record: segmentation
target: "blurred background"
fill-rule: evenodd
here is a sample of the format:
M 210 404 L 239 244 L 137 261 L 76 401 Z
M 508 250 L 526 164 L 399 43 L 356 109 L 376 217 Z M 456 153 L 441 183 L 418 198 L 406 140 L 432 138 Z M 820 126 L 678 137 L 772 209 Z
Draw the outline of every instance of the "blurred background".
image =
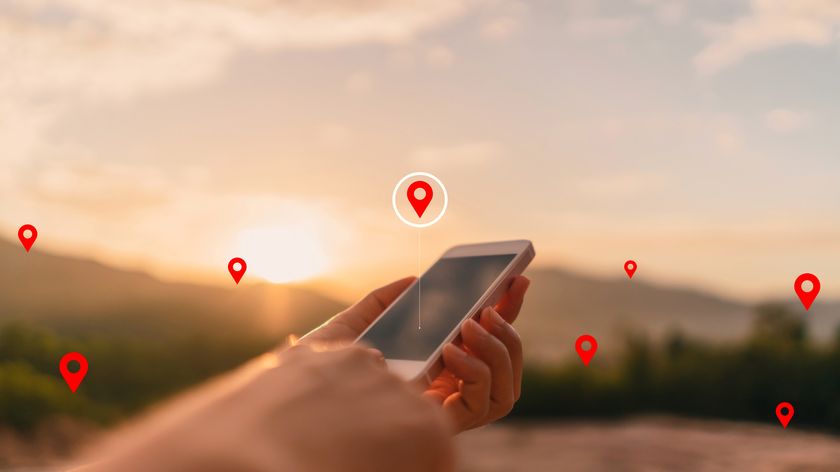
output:
M 161 400 L 270 348 L 290 333 L 303 334 L 374 287 L 426 267 L 451 245 L 511 238 L 532 238 L 539 255 L 528 274 L 534 281 L 519 322 L 528 364 L 523 397 L 508 421 L 461 436 L 462 470 L 614 470 L 618 462 L 627 470 L 835 470 L 840 460 L 840 272 L 839 132 L 840 4 L 831 0 L 683 0 L 571 1 L 459 0 L 391 1 L 169 0 L 0 0 L 0 468 L 18 468 L 54 463 L 97 435 Z M 429 171 L 445 182 L 450 205 L 442 221 L 419 232 L 398 221 L 391 207 L 391 191 L 403 174 Z M 71 394 L 58 373 L 57 362 L 70 349 L 86 354 L 91 368 L 77 394 Z M 819 275 L 823 291 L 807 313 L 793 293 L 793 280 L 803 271 Z M 584 332 L 597 337 L 600 350 L 586 369 L 574 355 L 574 339 Z M 18 226 L 35 224 L 39 238 L 28 255 L 16 239 Z M 245 257 L 249 269 L 238 287 L 226 272 L 228 259 Z M 781 400 L 796 406 L 791 428 L 781 429 L 773 412 Z M 640 264 L 632 281 L 622 271 L 627 258 Z

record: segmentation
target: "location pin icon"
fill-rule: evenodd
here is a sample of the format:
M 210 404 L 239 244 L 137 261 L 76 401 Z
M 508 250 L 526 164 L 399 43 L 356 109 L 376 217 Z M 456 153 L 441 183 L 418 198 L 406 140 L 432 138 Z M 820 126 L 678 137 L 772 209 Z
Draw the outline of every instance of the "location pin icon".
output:
M 24 247 L 27 253 L 29 252 L 36 240 L 38 234 L 36 229 L 33 225 L 29 224 L 25 224 L 19 228 L 18 235 L 19 239 Z
M 812 304 L 816 298 L 820 290 L 820 280 L 814 275 L 809 273 L 805 273 L 796 278 L 794 285 L 794 289 L 801 301 L 806 311 L 809 310 Z M 805 291 L 802 286 L 805 281 L 808 281 L 812 283 L 812 287 L 810 291 Z
M 246 270 L 247 266 L 245 262 L 242 258 L 236 257 L 230 260 L 228 264 L 228 268 L 229 272 L 237 285 L 243 276 Z
M 585 366 L 587 367 L 597 351 L 598 345 L 594 337 L 588 334 L 584 334 L 577 338 L 575 345 L 575 349 Z M 583 349 L 583 343 L 589 342 L 589 348 L 586 350 Z
M 71 391 L 75 393 L 88 371 L 88 361 L 83 355 L 77 352 L 71 352 L 64 355 L 60 361 L 59 369 L 61 374 Z M 69 369 L 69 363 L 72 361 L 76 361 L 79 365 L 78 371 L 72 373 Z
M 419 180 L 410 184 L 407 190 L 407 197 L 411 205 L 419 218 L 421 217 L 429 205 L 433 197 L 433 191 L 431 185 L 424 181 Z M 419 199 L 416 193 L 418 189 L 423 189 L 423 196 Z
M 786 429 L 792 418 L 794 414 L 794 408 L 790 403 L 786 402 L 782 402 L 777 405 L 776 410 L 776 415 L 782 426 Z
M 628 276 L 631 280 L 637 268 L 637 263 L 633 260 L 627 260 L 624 265 L 624 269 Z

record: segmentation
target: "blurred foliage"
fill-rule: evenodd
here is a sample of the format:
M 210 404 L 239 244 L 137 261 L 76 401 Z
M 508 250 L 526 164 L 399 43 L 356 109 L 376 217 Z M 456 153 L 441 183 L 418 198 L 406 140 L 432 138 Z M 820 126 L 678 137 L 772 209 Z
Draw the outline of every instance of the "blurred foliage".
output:
M 781 401 L 791 402 L 795 409 L 795 424 L 840 430 L 840 329 L 833 344 L 819 347 L 809 344 L 804 320 L 782 305 L 768 304 L 758 307 L 755 324 L 750 338 L 737 345 L 713 345 L 691 340 L 679 333 L 672 333 L 663 343 L 655 344 L 641 336 L 629 336 L 624 357 L 616 363 L 599 362 L 597 355 L 588 368 L 576 363 L 556 368 L 525 369 L 522 397 L 512 414 L 519 418 L 574 417 L 608 417 L 644 413 L 661 413 L 755 421 L 776 422 L 775 407 Z
M 803 320 L 780 304 L 759 306 L 752 336 L 738 344 L 723 345 L 702 343 L 675 332 L 660 343 L 653 343 L 641 334 L 629 335 L 622 359 L 596 359 L 586 368 L 577 361 L 547 368 L 526 368 L 522 396 L 512 415 L 519 418 L 582 417 L 611 417 L 641 413 L 668 413 L 684 415 L 775 422 L 775 405 L 786 400 L 795 406 L 795 424 L 840 429 L 840 329 L 832 345 L 816 347 L 809 342 Z M 273 339 L 231 335 L 228 339 L 206 335 L 160 337 L 152 340 L 104 335 L 97 337 L 61 336 L 34 325 L 16 322 L 0 327 L 0 423 L 25 431 L 55 415 L 67 415 L 107 425 L 164 397 L 231 368 L 273 346 Z M 83 352 L 89 362 L 89 373 L 76 394 L 70 392 L 58 372 L 58 360 L 69 351 Z
M 0 328 L 0 424 L 9 425 L 19 430 L 30 430 L 41 421 L 54 415 L 66 415 L 108 424 L 181 389 L 197 383 L 215 374 L 228 370 L 271 347 L 272 340 L 232 336 L 228 338 L 201 336 L 163 337 L 153 340 L 141 340 L 122 337 L 61 337 L 52 332 L 36 326 L 20 322 L 12 322 Z M 73 351 L 81 352 L 89 362 L 89 372 L 75 394 L 70 391 L 60 375 L 58 364 L 64 354 Z

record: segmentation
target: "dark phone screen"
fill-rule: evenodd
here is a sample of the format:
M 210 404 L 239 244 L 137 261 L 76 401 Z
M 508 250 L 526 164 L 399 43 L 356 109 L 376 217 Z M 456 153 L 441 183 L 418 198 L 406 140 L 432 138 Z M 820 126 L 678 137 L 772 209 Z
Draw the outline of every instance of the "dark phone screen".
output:
M 440 259 L 394 304 L 390 306 L 359 341 L 381 350 L 386 358 L 421 361 L 427 359 L 447 336 L 455 329 L 490 286 L 514 258 L 515 254 L 492 255 L 446 258 Z

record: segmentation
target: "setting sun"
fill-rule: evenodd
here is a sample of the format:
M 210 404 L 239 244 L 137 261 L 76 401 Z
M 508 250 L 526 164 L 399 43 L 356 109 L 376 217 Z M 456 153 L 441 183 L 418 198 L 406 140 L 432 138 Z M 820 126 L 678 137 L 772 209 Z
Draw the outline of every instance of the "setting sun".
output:
M 234 249 L 235 253 L 247 261 L 249 273 L 275 283 L 284 283 L 304 280 L 321 274 L 329 265 L 322 241 L 317 231 L 311 230 L 305 227 L 281 227 L 277 226 L 244 230 L 238 234 Z

